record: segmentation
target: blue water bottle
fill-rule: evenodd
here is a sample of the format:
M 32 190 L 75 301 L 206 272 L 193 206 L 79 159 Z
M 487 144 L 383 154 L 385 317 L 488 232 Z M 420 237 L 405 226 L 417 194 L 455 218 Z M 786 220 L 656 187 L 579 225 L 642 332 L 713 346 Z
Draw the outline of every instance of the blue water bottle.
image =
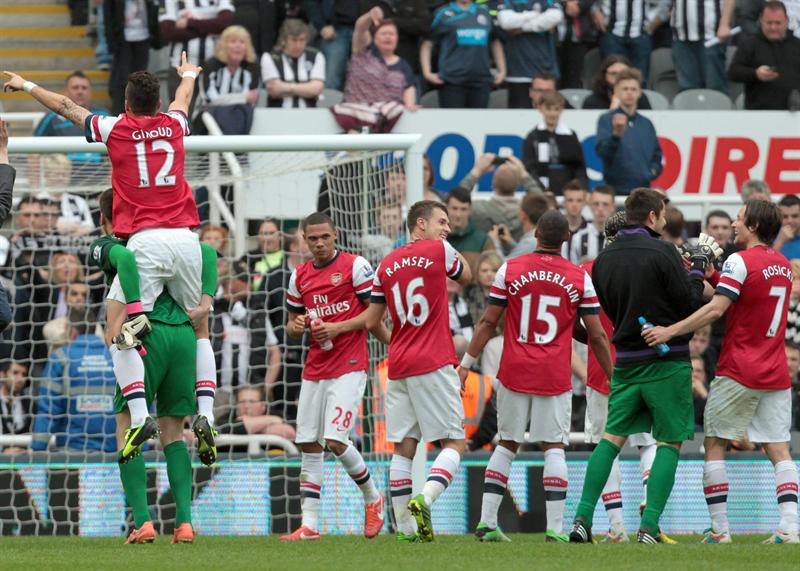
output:
M 663 356 L 667 354 L 670 350 L 669 346 L 665 343 L 661 343 L 655 346 L 655 350 L 658 352 L 659 356 Z M 646 320 L 642 315 L 638 319 L 639 324 L 642 326 L 643 330 L 647 331 L 654 328 L 654 325 Z

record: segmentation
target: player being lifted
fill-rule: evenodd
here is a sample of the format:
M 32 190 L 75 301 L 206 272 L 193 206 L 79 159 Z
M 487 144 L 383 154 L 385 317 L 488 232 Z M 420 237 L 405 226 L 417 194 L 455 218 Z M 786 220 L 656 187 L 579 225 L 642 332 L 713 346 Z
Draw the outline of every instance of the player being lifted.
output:
M 520 444 L 525 443 L 525 432 L 529 431 L 529 441 L 541 443 L 544 450 L 543 480 L 546 503 L 546 542 L 569 542 L 563 530 L 563 518 L 568 486 L 565 448 L 569 443 L 572 401 L 571 363 L 573 327 L 578 316 L 583 318 L 590 343 L 606 376 L 610 376 L 613 367 L 608 338 L 599 320 L 600 306 L 590 277 L 587 272 L 560 256 L 563 242 L 569 238 L 569 226 L 565 217 L 557 211 L 548 211 L 540 218 L 536 231 L 537 251 L 507 261 L 499 268 L 489 294 L 488 304 L 458 370 L 462 383 L 496 328 L 504 311 L 508 309 L 505 324 L 503 350 L 498 373 L 497 411 L 499 444 L 495 449 L 486 468 L 481 518 L 474 535 L 481 541 L 510 541 L 497 524 L 497 513 L 507 485 L 512 463 Z
M 318 340 L 312 343 L 306 358 L 298 405 L 296 441 L 302 452 L 300 491 L 302 507 L 302 524 L 296 531 L 280 538 L 286 541 L 319 540 L 319 508 L 324 465 L 324 444 L 331 450 L 363 493 L 365 505 L 364 535 L 370 539 L 379 534 L 383 526 L 383 498 L 377 488 L 361 455 L 348 438 L 357 420 L 367 381 L 368 358 L 365 326 L 373 275 L 371 265 L 362 257 L 338 250 L 335 243 L 337 234 L 330 216 L 318 212 L 310 215 L 302 221 L 302 231 L 313 258 L 297 267 L 291 275 L 287 295 L 287 333 L 294 338 L 302 337 L 307 321 L 306 313 L 314 311 L 324 322 L 316 330 Z M 390 332 L 379 322 L 369 329 L 384 343 L 388 343 Z
M 765 543 L 798 543 L 798 471 L 790 453 L 791 383 L 784 350 L 788 306 L 793 274 L 787 259 L 771 247 L 782 226 L 781 212 L 774 203 L 750 199 L 740 210 L 734 224 L 735 244 L 745 249 L 730 255 L 725 263 L 712 300 L 687 318 L 668 327 L 657 327 L 643 334 L 649 345 L 653 346 L 692 332 L 718 319 L 727 312 L 726 332 L 715 377 L 711 384 L 705 411 L 705 457 L 703 485 L 711 522 L 703 541 L 707 543 L 731 543 L 727 511 L 728 481 L 725 464 L 725 452 L 730 441 L 747 438 L 762 445 L 775 470 L 777 499 L 780 515 L 778 529 Z
M 192 476 L 190 458 L 183 437 L 184 417 L 196 414 L 195 387 L 196 344 L 191 319 L 175 302 L 166 288 L 156 300 L 149 316 L 153 331 L 142 341 L 148 352 L 137 388 L 145 392 L 147 405 L 157 399 L 157 410 L 161 441 L 167 464 L 167 474 L 176 504 L 176 525 L 172 543 L 192 543 L 194 536 L 191 521 L 191 502 Z M 118 388 L 115 400 L 118 446 L 120 450 L 120 476 L 128 503 L 132 509 L 135 527 L 126 543 L 148 543 L 155 540 L 156 532 L 150 520 L 147 498 L 147 480 L 143 457 L 139 454 L 127 459 L 122 453 L 126 444 L 126 430 L 130 423 L 129 407 L 122 391 Z M 90 261 L 103 271 L 109 284 L 117 277 L 128 298 L 133 299 L 138 295 L 139 280 L 134 253 L 124 247 L 123 241 L 111 235 L 113 192 L 109 189 L 100 195 L 101 228 L 106 234 L 90 245 Z M 204 294 L 214 294 L 217 282 L 216 253 L 210 246 L 202 245 L 202 285 Z M 125 317 L 124 305 L 120 301 L 108 300 L 108 331 L 119 328 Z M 207 314 L 195 316 L 199 322 L 207 322 Z
M 603 434 L 608 414 L 608 396 L 610 392 L 610 381 L 590 346 L 589 346 L 587 365 L 585 426 L 586 444 L 599 444 Z M 609 522 L 609 528 L 603 542 L 628 542 L 629 538 L 625 530 L 623 514 L 623 502 L 621 492 L 621 472 L 618 458 L 616 458 L 601 496 Z M 627 443 L 639 450 L 643 485 L 646 489 L 648 478 L 656 452 L 656 442 L 650 433 L 631 434 Z M 625 225 L 626 218 L 624 210 L 613 214 L 605 223 L 605 246 L 611 245 L 616 239 L 617 232 Z M 600 320 L 607 335 L 610 339 L 613 332 L 613 324 L 601 307 Z M 591 277 L 594 262 L 590 261 L 580 265 Z M 661 538 L 664 543 L 673 541 L 662 532 Z M 615 348 L 611 344 L 612 363 L 616 356 Z M 644 509 L 647 503 L 641 502 L 640 511 Z M 586 339 L 578 339 L 584 343 Z
M 471 275 L 469 267 L 446 239 L 450 231 L 448 214 L 444 204 L 432 201 L 419 201 L 410 208 L 406 221 L 412 242 L 398 248 L 383 258 L 375 275 L 370 306 L 366 313 L 368 327 L 380 323 L 387 305 L 393 324 L 388 362 L 387 417 L 387 439 L 395 445 L 390 467 L 390 488 L 399 541 L 430 541 L 434 539 L 430 507 L 455 478 L 465 447 L 462 404 L 459 380 L 454 368 L 457 360 L 450 330 L 446 280 L 450 278 L 462 284 L 470 283 Z M 422 439 L 427 442 L 439 441 L 442 449 L 434 462 L 421 494 L 411 499 L 411 468 L 418 442 Z
M 189 134 L 188 112 L 196 78 L 203 69 L 187 62 L 185 52 L 176 71 L 183 78 L 167 113 L 161 113 L 160 86 L 157 77 L 145 71 L 131 73 L 126 88 L 125 113 L 115 117 L 98 116 L 79 106 L 63 95 L 49 91 L 11 72 L 4 72 L 9 78 L 4 87 L 13 91 L 25 91 L 46 107 L 85 129 L 87 141 L 106 143 L 112 168 L 114 232 L 117 237 L 128 240 L 127 247 L 135 253 L 141 284 L 141 300 L 126 299 L 118 280 L 112 284 L 108 298 L 126 303 L 127 318 L 118 331 L 111 331 L 112 335 L 122 334 L 112 355 L 118 383 L 128 402 L 131 416 L 131 428 L 126 437 L 123 459 L 131 458 L 146 440 L 158 433 L 157 424 L 148 414 L 144 391 L 140 389 L 144 366 L 138 353 L 130 349 L 151 329 L 145 312 L 152 311 L 155 300 L 167 285 L 174 300 L 187 312 L 202 306 L 204 311 L 210 307 L 211 297 L 201 295 L 201 256 L 198 237 L 189 229 L 200 224 L 194 196 L 184 177 L 184 136 Z M 216 387 L 216 370 L 213 352 L 206 332 L 199 331 L 197 354 L 197 399 L 200 414 L 192 425 L 200 441 L 201 459 L 208 464 L 215 456 L 213 420 L 213 400 Z

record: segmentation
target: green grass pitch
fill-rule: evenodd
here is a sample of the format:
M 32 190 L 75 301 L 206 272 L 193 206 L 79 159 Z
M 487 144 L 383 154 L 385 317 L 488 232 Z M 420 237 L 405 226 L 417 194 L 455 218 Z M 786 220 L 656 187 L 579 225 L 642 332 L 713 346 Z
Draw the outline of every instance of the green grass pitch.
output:
M 153 545 L 123 546 L 122 539 L 94 539 L 71 537 L 8 537 L 0 539 L 0 569 L 18 570 L 59 569 L 70 571 L 125 569 L 169 571 L 183 569 L 196 571 L 252 569 L 265 570 L 336 571 L 359 570 L 364 571 L 435 570 L 483 571 L 550 570 L 580 571 L 623 570 L 652 571 L 718 569 L 726 571 L 768 569 L 772 571 L 800 569 L 800 545 L 759 545 L 764 536 L 735 536 L 732 545 L 702 545 L 699 536 L 674 536 L 681 543 L 674 545 L 601 544 L 583 545 L 545 544 L 543 534 L 514 534 L 510 544 L 480 544 L 472 536 L 441 536 L 432 544 L 397 544 L 393 536 L 385 535 L 371 541 L 358 537 L 326 536 L 320 542 L 282 543 L 276 537 L 198 537 L 194 545 L 170 545 L 170 537 L 159 536 Z

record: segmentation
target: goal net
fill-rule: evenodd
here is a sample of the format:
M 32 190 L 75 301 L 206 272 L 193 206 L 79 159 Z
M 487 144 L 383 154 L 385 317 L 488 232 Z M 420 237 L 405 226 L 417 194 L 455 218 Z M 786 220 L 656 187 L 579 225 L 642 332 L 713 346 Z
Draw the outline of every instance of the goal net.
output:
M 301 218 L 319 209 L 332 215 L 341 249 L 363 255 L 373 264 L 406 238 L 404 219 L 408 204 L 422 196 L 421 156 L 410 150 L 416 137 L 362 135 L 328 137 L 200 137 L 187 139 L 186 178 L 196 195 L 201 219 L 200 238 L 218 249 L 219 286 L 211 326 L 217 369 L 216 423 L 220 431 L 218 465 L 208 468 L 199 463 L 190 431 L 186 431 L 193 462 L 192 524 L 200 534 L 262 534 L 288 532 L 300 525 L 299 454 L 293 442 L 301 377 L 308 340 L 294 341 L 285 335 L 285 293 L 292 268 L 311 257 L 298 229 Z M 14 322 L 0 337 L 0 534 L 78 534 L 88 536 L 121 535 L 132 526 L 132 516 L 124 498 L 117 465 L 112 400 L 116 384 L 108 357 L 87 339 L 102 339 L 106 287 L 101 274 L 87 263 L 88 245 L 99 235 L 97 195 L 111 185 L 108 157 L 76 139 L 12 139 L 10 163 L 17 169 L 14 210 L 0 232 L 1 279 L 13 304 Z M 363 453 L 379 487 L 388 494 L 388 448 L 385 438 L 385 349 L 371 339 L 369 380 L 359 417 L 350 421 L 350 438 Z M 321 533 L 362 533 L 364 519 L 361 492 L 331 455 L 326 457 L 320 516 Z M 176 512 L 161 448 L 157 441 L 145 452 L 149 506 L 158 532 L 172 534 Z

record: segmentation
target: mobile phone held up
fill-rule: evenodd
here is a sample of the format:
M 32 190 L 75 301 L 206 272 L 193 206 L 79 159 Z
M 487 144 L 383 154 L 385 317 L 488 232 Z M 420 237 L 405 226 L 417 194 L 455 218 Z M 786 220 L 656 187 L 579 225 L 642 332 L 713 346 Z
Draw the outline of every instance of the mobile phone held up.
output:
M 498 166 L 502 165 L 507 162 L 508 158 L 504 157 L 497 156 L 493 159 L 492 164 L 494 166 Z

